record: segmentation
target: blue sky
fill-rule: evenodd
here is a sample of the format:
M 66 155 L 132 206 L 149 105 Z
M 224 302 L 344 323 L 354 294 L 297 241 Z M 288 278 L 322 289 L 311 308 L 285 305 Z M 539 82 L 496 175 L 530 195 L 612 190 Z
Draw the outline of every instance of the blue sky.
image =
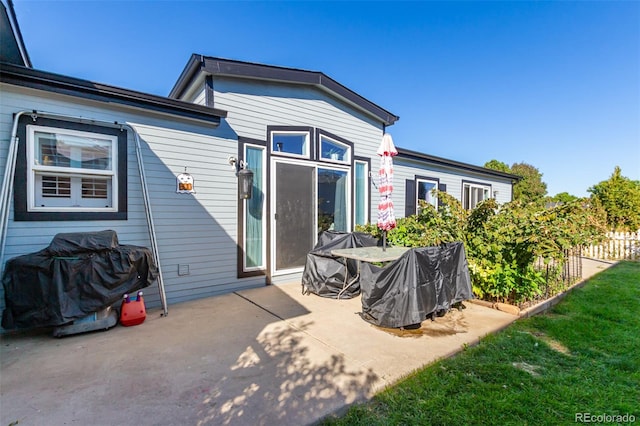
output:
M 592 1 L 558 2 L 404 2 L 94 1 L 47 1 L 13 0 L 23 34 L 34 68 L 160 95 L 167 95 L 192 53 L 322 72 L 401 118 L 388 129 L 398 146 L 477 165 L 495 158 L 506 163 L 527 162 L 543 172 L 550 196 L 563 191 L 586 197 L 588 187 L 608 178 L 617 164 L 630 179 L 640 180 L 640 2 Z

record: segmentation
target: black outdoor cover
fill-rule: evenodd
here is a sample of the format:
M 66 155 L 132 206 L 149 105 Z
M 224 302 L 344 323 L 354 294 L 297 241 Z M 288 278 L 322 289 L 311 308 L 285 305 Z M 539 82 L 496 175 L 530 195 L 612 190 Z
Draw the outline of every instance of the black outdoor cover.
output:
M 382 268 L 365 262 L 361 264 L 360 286 L 362 290 L 362 316 L 366 321 L 381 327 L 395 328 L 418 324 L 434 313 L 449 310 L 453 304 L 474 298 L 463 244 L 458 242 L 433 247 L 412 248 L 397 260 Z
M 378 240 L 369 234 L 356 232 L 352 233 L 325 231 L 319 235 L 318 242 L 312 251 L 308 253 L 302 279 L 302 290 L 304 295 L 312 293 L 322 297 L 347 299 L 352 298 L 360 294 L 360 286 L 357 281 L 342 292 L 345 282 L 345 272 L 347 272 L 347 282 L 351 281 L 357 273 L 357 264 L 355 260 L 347 260 L 347 271 L 345 271 L 344 259 L 331 255 L 331 250 L 346 248 L 378 246 Z
M 157 278 L 158 270 L 149 249 L 131 245 L 119 245 L 115 230 L 84 233 L 61 233 L 56 235 L 48 247 L 38 252 L 13 258 L 8 261 L 2 279 L 4 288 L 5 308 L 2 318 L 2 326 L 6 329 L 45 326 L 59 326 L 84 317 L 114 304 L 126 293 L 131 293 L 148 286 Z

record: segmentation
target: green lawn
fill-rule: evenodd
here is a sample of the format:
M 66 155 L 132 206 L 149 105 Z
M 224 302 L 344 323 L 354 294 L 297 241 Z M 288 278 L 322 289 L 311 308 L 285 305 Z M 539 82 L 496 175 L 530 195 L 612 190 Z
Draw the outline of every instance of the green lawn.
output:
M 576 413 L 588 413 L 592 416 L 605 415 L 610 416 L 599 420 L 628 420 L 633 418 L 640 423 L 640 262 L 623 262 L 591 278 L 585 286 L 575 290 L 548 313 L 518 321 L 502 332 L 485 338 L 476 346 L 466 349 L 456 356 L 434 364 L 410 376 L 395 386 L 381 393 L 368 403 L 352 407 L 343 418 L 326 420 L 326 425 L 447 425 L 490 424 L 541 425 L 576 424 Z M 614 416 L 628 414 L 625 419 Z

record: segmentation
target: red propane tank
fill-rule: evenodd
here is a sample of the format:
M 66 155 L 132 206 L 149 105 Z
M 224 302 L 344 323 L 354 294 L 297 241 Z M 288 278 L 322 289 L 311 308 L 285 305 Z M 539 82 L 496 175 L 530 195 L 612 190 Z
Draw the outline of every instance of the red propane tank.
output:
M 146 311 L 142 291 L 138 291 L 136 300 L 131 300 L 127 294 L 124 295 L 120 315 L 120 323 L 124 326 L 132 326 L 140 324 L 146 319 Z

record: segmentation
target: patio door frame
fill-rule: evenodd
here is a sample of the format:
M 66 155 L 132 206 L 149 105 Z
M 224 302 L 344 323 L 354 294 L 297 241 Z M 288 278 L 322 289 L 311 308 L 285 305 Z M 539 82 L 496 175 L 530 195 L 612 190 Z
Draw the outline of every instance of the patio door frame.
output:
M 346 198 L 347 208 L 346 222 L 348 231 L 352 229 L 353 225 L 353 164 L 343 166 L 324 162 L 301 160 L 283 157 L 271 156 L 269 170 L 270 178 L 269 225 L 270 257 L 269 261 L 270 275 L 275 276 L 283 275 L 302 272 L 305 267 L 299 267 L 287 269 L 276 269 L 276 255 L 278 245 L 276 227 L 276 215 L 277 211 L 276 206 L 278 196 L 278 192 L 276 174 L 277 163 L 283 163 L 313 168 L 313 187 L 309 189 L 314 192 L 312 210 L 314 213 L 312 224 L 313 245 L 309 249 L 310 251 L 317 242 L 318 236 L 317 228 L 318 224 L 318 169 L 331 169 L 347 172 Z

